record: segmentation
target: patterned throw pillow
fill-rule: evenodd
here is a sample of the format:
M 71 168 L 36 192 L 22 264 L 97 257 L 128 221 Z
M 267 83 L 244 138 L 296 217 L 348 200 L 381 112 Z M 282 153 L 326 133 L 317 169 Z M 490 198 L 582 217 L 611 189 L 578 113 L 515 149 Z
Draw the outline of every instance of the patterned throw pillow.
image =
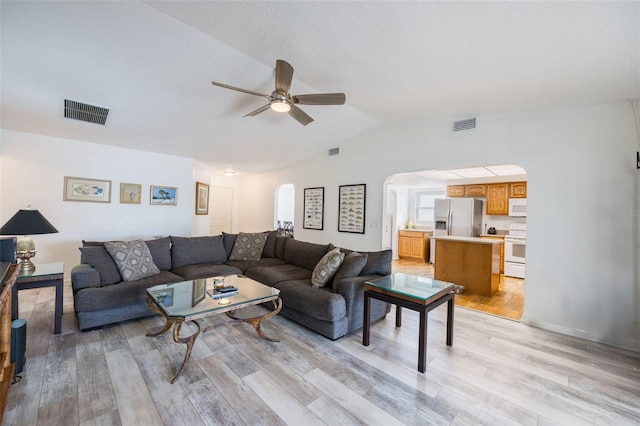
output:
M 325 284 L 329 282 L 341 265 L 345 257 L 345 254 L 341 252 L 339 248 L 335 248 L 324 255 L 313 270 L 311 281 L 313 287 L 318 288 L 325 286 Z
M 267 233 L 241 233 L 237 236 L 232 250 L 229 256 L 229 260 L 260 260 L 268 235 Z
M 105 247 L 113 259 L 124 281 L 132 281 L 161 273 L 153 261 L 151 254 L 148 247 L 144 241 L 139 240 L 134 241 L 120 242 L 105 242 Z

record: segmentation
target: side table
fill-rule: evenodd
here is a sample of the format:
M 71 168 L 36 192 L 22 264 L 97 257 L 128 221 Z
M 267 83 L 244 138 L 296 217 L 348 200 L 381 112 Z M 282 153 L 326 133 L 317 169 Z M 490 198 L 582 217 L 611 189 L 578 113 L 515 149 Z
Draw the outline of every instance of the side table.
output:
M 55 304 L 55 311 L 54 334 L 61 334 L 61 328 L 63 305 L 63 291 L 64 269 L 64 263 L 58 262 L 59 263 L 37 264 L 34 272 L 26 274 L 19 273 L 13 290 L 12 299 L 12 319 L 18 319 L 18 291 L 22 290 L 49 287 L 55 287 L 56 291 Z

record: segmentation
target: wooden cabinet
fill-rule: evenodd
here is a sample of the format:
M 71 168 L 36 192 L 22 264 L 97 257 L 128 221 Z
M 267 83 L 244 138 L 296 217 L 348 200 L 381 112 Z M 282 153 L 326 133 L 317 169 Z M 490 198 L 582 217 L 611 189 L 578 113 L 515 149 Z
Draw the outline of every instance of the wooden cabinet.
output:
M 509 183 L 502 183 L 500 184 L 487 184 L 486 215 L 508 215 Z
M 464 197 L 465 195 L 465 185 L 450 185 L 448 186 L 447 187 L 447 196 L 450 197 Z
M 0 277 L 1 281 L 0 286 L 0 424 L 1 424 L 8 400 L 9 392 L 13 378 L 15 367 L 15 363 L 11 363 L 10 357 L 11 351 L 12 294 L 18 270 L 15 264 L 11 265 L 6 269 L 6 263 L 0 265 Z
M 485 184 L 474 184 L 470 185 L 465 185 L 465 196 L 468 197 L 485 197 L 486 195 L 487 185 Z
M 513 182 L 509 184 L 509 198 L 526 198 L 527 196 L 527 182 Z
M 424 261 L 428 261 L 429 251 L 429 240 L 430 232 L 422 231 L 416 231 L 400 230 L 398 236 L 398 257 L 405 258 L 418 259 Z
M 497 240 L 501 240 L 500 251 L 500 274 L 504 274 L 504 251 L 505 247 L 504 240 L 504 236 L 492 236 L 482 235 L 482 238 L 489 239 Z

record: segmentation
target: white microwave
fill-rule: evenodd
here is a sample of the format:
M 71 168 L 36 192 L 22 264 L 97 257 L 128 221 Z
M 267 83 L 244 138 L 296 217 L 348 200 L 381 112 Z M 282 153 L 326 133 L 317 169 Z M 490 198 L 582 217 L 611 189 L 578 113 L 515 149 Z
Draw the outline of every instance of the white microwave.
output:
M 526 217 L 527 203 L 527 198 L 509 198 L 509 207 L 508 211 L 509 216 L 522 217 Z

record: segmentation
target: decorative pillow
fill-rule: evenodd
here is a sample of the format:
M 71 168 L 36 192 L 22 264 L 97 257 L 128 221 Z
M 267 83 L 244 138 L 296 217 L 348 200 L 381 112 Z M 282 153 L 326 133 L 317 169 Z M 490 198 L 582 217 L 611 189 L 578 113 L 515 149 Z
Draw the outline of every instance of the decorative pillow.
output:
M 105 247 L 113 259 L 124 281 L 132 281 L 161 273 L 153 261 L 150 251 L 146 243 L 141 240 L 123 242 L 105 242 Z
M 83 263 L 87 263 L 92 267 L 97 270 L 100 275 L 100 281 L 101 285 L 108 285 L 120 282 L 122 279 L 116 265 L 111 257 L 104 247 L 105 246 L 86 246 L 80 248 Z
M 230 255 L 229 256 L 229 260 L 241 260 L 245 261 L 250 260 L 260 260 L 268 235 L 267 233 L 244 233 L 240 232 L 237 237 Z
M 276 258 L 275 251 L 277 235 L 277 231 L 273 231 L 266 231 L 267 237 L 265 245 L 262 253 L 262 257 L 267 258 Z
M 333 283 L 332 287 L 334 292 L 336 292 L 340 281 L 344 278 L 349 278 L 359 276 L 368 260 L 368 255 L 356 252 L 352 252 L 345 256 L 343 263 L 333 277 Z
M 232 250 L 235 243 L 236 237 L 237 239 L 237 234 L 234 234 L 222 232 L 224 249 L 225 249 L 227 258 L 230 256 Z
M 148 247 L 152 257 L 153 261 L 160 271 L 167 271 L 171 269 L 171 242 L 169 237 L 164 237 L 151 240 L 146 240 L 145 242 Z
M 316 288 L 320 288 L 326 285 L 340 267 L 345 257 L 345 254 L 340 252 L 340 248 L 335 248 L 324 255 L 313 270 L 311 280 L 312 286 Z
M 187 265 L 207 263 L 221 264 L 227 260 L 227 254 L 223 242 L 223 235 L 216 236 L 188 237 L 181 237 L 171 236 L 171 249 L 172 269 Z

